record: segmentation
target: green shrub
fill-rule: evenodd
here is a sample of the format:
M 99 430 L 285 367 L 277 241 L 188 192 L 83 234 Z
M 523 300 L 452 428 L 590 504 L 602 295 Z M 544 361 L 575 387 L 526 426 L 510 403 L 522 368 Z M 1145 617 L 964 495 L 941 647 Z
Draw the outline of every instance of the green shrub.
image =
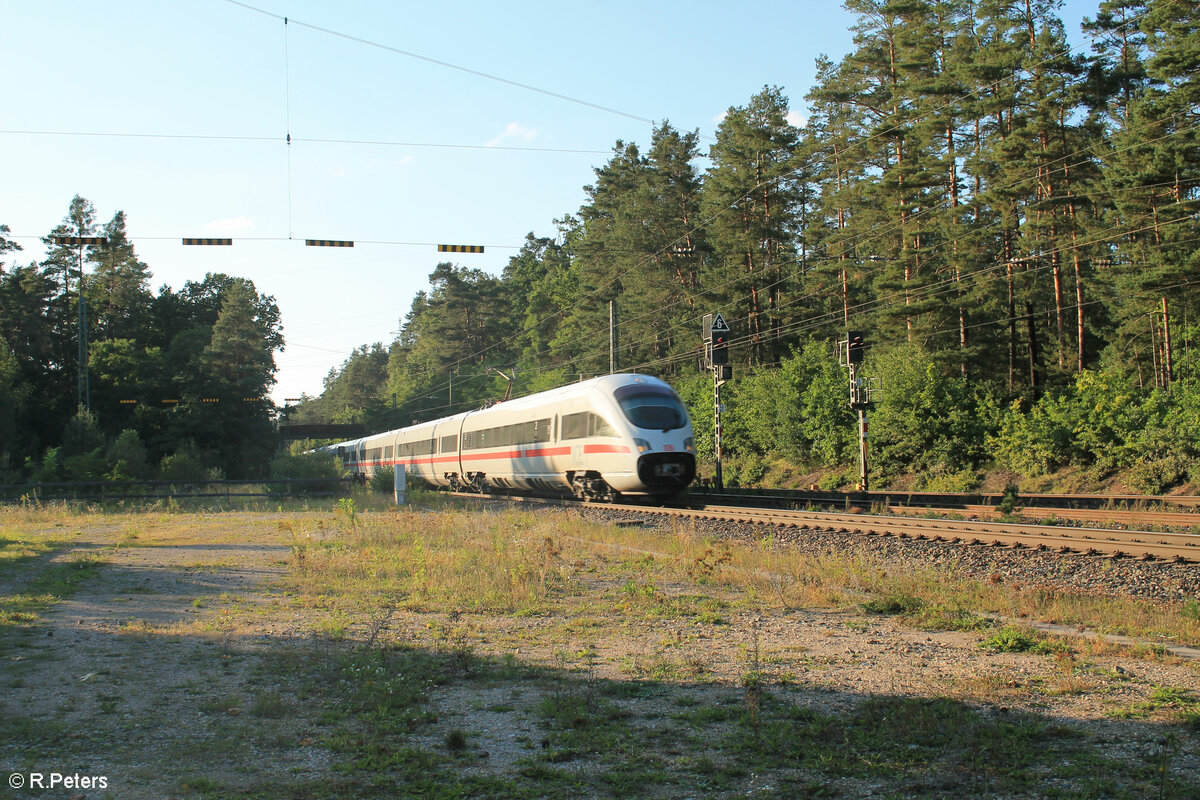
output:
M 152 470 L 150 466 L 148 452 L 139 435 L 134 429 L 124 429 L 110 444 L 105 454 L 109 469 L 108 477 L 114 480 L 138 480 L 150 477 Z
M 177 452 L 166 456 L 161 460 L 159 468 L 159 475 L 161 479 L 170 481 L 187 482 L 204 480 L 207 476 L 207 471 L 198 457 L 188 448 L 181 448 Z
M 333 454 L 320 452 L 294 453 L 282 452 L 274 456 L 269 464 L 270 476 L 274 479 L 329 479 L 329 483 L 315 483 L 306 487 L 307 490 L 317 492 L 336 492 L 341 484 L 338 480 L 346 474 L 339 459 Z M 275 491 L 283 491 L 283 485 L 275 484 Z
M 997 631 L 991 636 L 980 642 L 980 647 L 995 652 L 1027 652 L 1033 648 L 1036 643 L 1036 639 L 1025 631 L 1009 626 Z
M 371 492 L 379 494 L 392 494 L 394 491 L 395 471 L 392 466 L 377 468 L 369 481 L 368 485 Z
M 861 607 L 869 613 L 885 615 L 912 614 L 921 612 L 925 607 L 924 601 L 917 597 L 904 593 L 894 593 L 880 596 L 863 603 Z
M 939 469 L 920 475 L 917 488 L 922 491 L 963 493 L 977 490 L 982 482 L 982 477 L 980 473 L 973 469 L 969 468 L 955 471 L 943 471 Z

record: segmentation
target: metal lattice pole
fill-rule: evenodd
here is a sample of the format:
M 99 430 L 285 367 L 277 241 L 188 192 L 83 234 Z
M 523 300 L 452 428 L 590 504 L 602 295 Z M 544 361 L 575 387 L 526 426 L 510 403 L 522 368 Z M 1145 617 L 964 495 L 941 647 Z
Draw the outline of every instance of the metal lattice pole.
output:
M 715 466 L 715 483 L 717 491 L 723 491 L 722 459 L 723 455 L 722 440 L 722 416 L 721 393 L 721 382 L 718 370 L 714 370 L 714 420 Z

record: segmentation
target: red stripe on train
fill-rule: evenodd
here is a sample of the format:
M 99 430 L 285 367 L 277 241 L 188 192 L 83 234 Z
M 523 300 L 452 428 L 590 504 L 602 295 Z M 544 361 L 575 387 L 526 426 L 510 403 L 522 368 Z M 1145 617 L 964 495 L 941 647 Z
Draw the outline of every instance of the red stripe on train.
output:
M 507 459 L 532 458 L 570 455 L 572 449 L 568 447 L 541 448 L 525 450 L 513 450 L 473 454 L 460 456 L 463 461 L 477 461 Z M 380 462 L 368 461 L 358 462 L 356 466 L 384 466 L 450 463 L 459 462 L 459 455 L 447 455 L 445 456 Z M 612 454 L 631 453 L 631 448 L 624 445 L 596 444 L 587 444 L 582 447 L 585 454 Z

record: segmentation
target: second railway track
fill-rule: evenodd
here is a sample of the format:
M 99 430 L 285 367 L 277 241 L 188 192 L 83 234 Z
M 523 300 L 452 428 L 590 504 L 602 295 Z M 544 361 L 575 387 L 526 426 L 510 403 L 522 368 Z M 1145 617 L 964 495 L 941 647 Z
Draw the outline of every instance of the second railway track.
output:
M 1200 535 L 1099 528 L 1065 528 L 1060 526 L 1007 523 L 979 520 L 955 520 L 864 514 L 799 511 L 704 505 L 699 507 L 669 510 L 684 515 L 796 527 L 832 528 L 839 532 L 961 543 L 1056 551 L 1065 554 L 1101 555 L 1181 562 L 1200 562 Z
M 1005 522 L 977 519 L 966 520 L 842 512 L 828 512 L 696 503 L 682 507 L 624 504 L 579 503 L 575 501 L 533 500 L 543 502 L 606 510 L 765 525 L 870 536 L 891 537 L 966 545 L 989 546 L 1018 550 L 1024 549 L 1068 555 L 1098 556 L 1181 563 L 1200 563 L 1200 534 L 1093 527 L 1073 527 Z M 531 500 L 527 498 L 504 497 L 509 500 Z

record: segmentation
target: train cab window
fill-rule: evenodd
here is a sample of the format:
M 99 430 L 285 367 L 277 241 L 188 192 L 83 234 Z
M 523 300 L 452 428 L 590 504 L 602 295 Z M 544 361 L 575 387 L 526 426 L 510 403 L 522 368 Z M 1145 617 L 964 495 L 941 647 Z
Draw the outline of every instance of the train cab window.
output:
M 619 436 L 615 428 L 611 425 L 603 417 L 591 413 L 589 421 L 589 432 L 592 437 L 606 437 L 615 438 Z
M 667 431 L 683 427 L 687 421 L 687 413 L 677 395 L 668 388 L 649 385 L 634 385 L 617 388 L 615 397 L 628 420 L 634 425 L 640 428 Z

